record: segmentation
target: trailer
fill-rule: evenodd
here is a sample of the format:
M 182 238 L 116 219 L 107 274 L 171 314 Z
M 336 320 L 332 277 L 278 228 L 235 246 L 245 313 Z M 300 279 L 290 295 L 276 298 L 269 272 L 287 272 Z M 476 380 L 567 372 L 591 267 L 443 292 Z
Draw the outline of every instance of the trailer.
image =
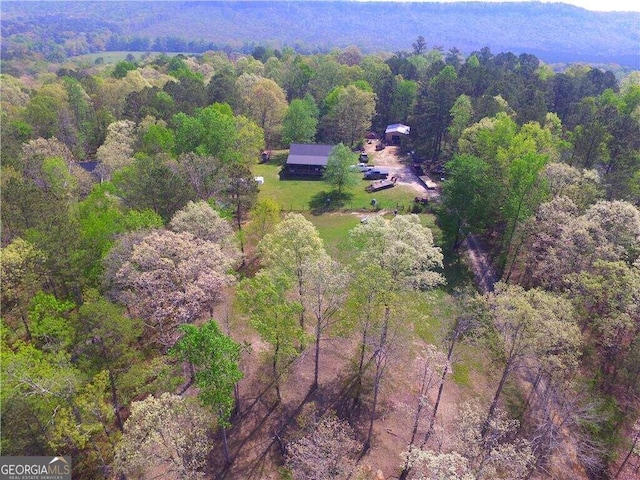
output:
M 437 183 L 434 182 L 429 176 L 425 175 L 420 175 L 418 177 L 425 187 L 426 189 L 431 190 L 437 189 L 438 187 Z
M 397 180 L 395 176 L 388 180 L 384 180 L 376 181 L 367 186 L 365 189 L 369 194 L 375 192 L 394 187 Z

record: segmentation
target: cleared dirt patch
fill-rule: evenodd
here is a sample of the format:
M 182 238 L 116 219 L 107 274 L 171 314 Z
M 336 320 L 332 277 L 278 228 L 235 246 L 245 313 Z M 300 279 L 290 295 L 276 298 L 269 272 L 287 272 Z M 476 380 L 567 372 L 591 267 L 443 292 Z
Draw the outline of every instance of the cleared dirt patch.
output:
M 213 457 L 211 468 L 216 478 L 252 480 L 281 478 L 277 468 L 283 464 L 280 441 L 284 441 L 297 428 L 296 417 L 314 407 L 321 414 L 334 410 L 351 423 L 361 440 L 365 438 L 370 412 L 371 392 L 365 393 L 360 404 L 353 409 L 351 398 L 345 393 L 351 374 L 351 359 L 355 353 L 356 341 L 337 338 L 323 340 L 321 356 L 320 387 L 314 391 L 309 390 L 313 377 L 314 355 L 308 350 L 296 360 L 282 388 L 283 402 L 277 406 L 272 386 L 267 379 L 267 368 L 259 350 L 263 346 L 254 335 L 249 337 L 254 348 L 242 362 L 246 377 L 240 382 L 241 408 L 232 428 L 228 431 L 230 452 L 234 461 L 231 466 L 225 466 L 221 452 Z M 373 479 L 379 470 L 385 479 L 397 477 L 401 466 L 400 454 L 406 447 L 411 435 L 412 412 L 416 405 L 419 377 L 415 365 L 415 356 L 425 343 L 417 339 L 399 352 L 382 384 L 380 402 L 377 412 L 371 449 L 360 459 L 359 466 Z M 455 420 L 456 405 L 465 394 L 449 377 L 438 416 L 438 434 L 431 440 L 436 444 L 447 440 L 447 432 Z M 427 430 L 423 424 L 418 433 L 418 438 L 423 438 Z M 243 336 L 252 333 L 242 328 Z
M 398 184 L 405 185 L 413 189 L 420 196 L 425 196 L 431 200 L 433 200 L 439 197 L 439 190 L 435 189 L 428 190 L 411 167 L 411 159 L 406 155 L 400 154 L 400 148 L 396 146 L 388 146 L 379 151 L 375 151 L 375 142 L 370 144 L 365 144 L 365 151 L 371 160 L 369 164 L 381 167 L 390 172 L 390 176 L 396 176 L 398 180 Z

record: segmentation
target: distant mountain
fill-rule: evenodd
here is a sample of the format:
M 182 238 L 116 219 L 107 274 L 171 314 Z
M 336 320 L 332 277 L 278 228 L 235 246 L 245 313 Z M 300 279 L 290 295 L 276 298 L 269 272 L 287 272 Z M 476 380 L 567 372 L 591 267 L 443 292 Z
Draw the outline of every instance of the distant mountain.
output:
M 356 45 L 364 52 L 408 50 L 419 34 L 425 38 L 429 47 L 441 46 L 446 50 L 455 46 L 465 54 L 487 46 L 494 52 L 532 53 L 548 63 L 565 62 L 615 63 L 640 70 L 640 12 L 594 12 L 561 3 L 491 3 L 479 2 L 457 3 L 363 2 L 334 1 L 330 2 L 296 1 L 186 2 L 164 1 L 123 2 L 115 1 L 89 2 L 22 2 L 2 1 L 2 24 L 3 38 L 16 24 L 61 21 L 67 29 L 71 21 L 88 31 L 92 23 L 117 35 L 155 38 L 168 36 L 234 46 L 261 44 L 275 47 L 294 46 L 307 51 L 314 51 Z

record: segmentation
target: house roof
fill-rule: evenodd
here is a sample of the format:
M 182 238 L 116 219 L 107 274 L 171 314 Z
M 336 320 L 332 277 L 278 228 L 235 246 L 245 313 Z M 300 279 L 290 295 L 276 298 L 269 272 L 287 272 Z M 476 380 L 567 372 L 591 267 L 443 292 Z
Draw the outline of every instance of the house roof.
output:
M 77 165 L 84 169 L 86 171 L 90 173 L 94 172 L 99 162 L 95 161 L 84 161 L 82 162 L 77 162 Z
M 335 145 L 309 144 L 291 144 L 290 148 L 290 152 L 286 163 L 290 165 L 292 164 L 299 165 L 311 165 L 326 166 L 328 161 L 328 157 Z
M 397 123 L 399 124 L 392 124 L 387 126 L 385 132 L 385 134 L 394 133 L 398 133 L 402 134 L 407 135 L 410 133 L 410 127 L 402 124 Z

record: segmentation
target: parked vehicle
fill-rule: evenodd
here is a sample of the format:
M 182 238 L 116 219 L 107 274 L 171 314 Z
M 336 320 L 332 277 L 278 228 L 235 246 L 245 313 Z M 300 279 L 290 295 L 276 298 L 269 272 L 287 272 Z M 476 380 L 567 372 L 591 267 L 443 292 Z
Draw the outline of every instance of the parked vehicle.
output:
M 361 163 L 368 163 L 369 161 L 369 159 L 368 154 L 364 153 L 360 153 L 359 159 Z
M 395 186 L 397 179 L 395 176 L 388 180 L 382 180 L 374 182 L 366 187 L 365 190 L 369 193 L 377 192 L 378 191 L 391 188 Z
M 359 163 L 355 165 L 352 165 L 349 167 L 353 170 L 357 170 L 360 172 L 365 173 L 374 169 L 374 167 L 370 166 L 365 163 Z
M 364 180 L 376 180 L 385 179 L 387 178 L 389 174 L 387 171 L 377 169 L 373 169 L 367 172 L 366 172 L 364 176 Z

